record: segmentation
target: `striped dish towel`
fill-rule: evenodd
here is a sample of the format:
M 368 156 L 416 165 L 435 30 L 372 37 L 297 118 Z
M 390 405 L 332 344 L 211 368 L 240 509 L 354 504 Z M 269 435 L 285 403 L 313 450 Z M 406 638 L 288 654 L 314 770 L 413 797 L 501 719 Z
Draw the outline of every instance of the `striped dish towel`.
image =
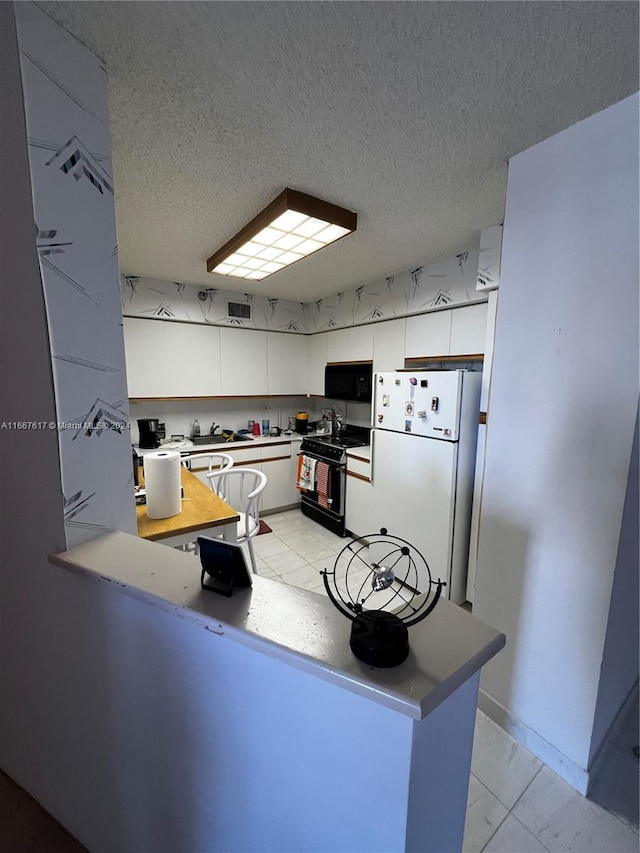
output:
M 329 466 L 327 462 L 318 461 L 316 467 L 316 489 L 318 497 L 318 501 L 319 505 L 328 509 L 331 503 L 329 475 Z

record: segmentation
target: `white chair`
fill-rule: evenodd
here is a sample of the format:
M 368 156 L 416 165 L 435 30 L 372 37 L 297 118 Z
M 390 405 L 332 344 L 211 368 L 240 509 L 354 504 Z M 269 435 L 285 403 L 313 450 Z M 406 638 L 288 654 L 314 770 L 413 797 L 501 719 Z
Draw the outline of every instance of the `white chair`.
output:
M 195 454 L 182 455 L 180 460 L 182 465 L 188 462 L 195 463 L 200 463 L 199 467 L 204 463 L 208 463 L 208 471 L 206 476 L 210 473 L 214 472 L 222 475 L 227 471 L 232 467 L 234 461 L 231 455 L 224 453 L 207 453 L 203 454 L 193 453 Z M 226 481 L 223 476 L 215 481 L 208 480 L 209 485 L 213 492 L 224 500 L 226 492 Z M 180 547 L 181 549 L 193 553 L 197 556 L 199 552 L 199 548 L 196 542 L 192 542 Z
M 193 462 L 208 464 L 208 470 L 207 475 L 213 472 L 221 474 L 233 467 L 234 461 L 231 455 L 224 453 L 219 453 L 199 454 L 195 453 L 181 457 L 181 464 L 190 461 L 193 466 Z M 213 479 L 208 480 L 210 488 L 216 494 L 224 500 L 226 492 L 226 479 L 221 476 L 214 481 Z
M 260 525 L 259 513 L 262 494 L 267 484 L 267 476 L 259 470 L 246 467 L 236 467 L 230 470 L 214 471 L 206 475 L 213 487 L 217 479 L 225 478 L 224 485 L 227 496 L 225 501 L 238 511 L 240 518 L 237 531 L 237 540 L 239 544 L 246 542 L 249 550 L 253 572 L 258 575 L 252 540 L 258 533 Z

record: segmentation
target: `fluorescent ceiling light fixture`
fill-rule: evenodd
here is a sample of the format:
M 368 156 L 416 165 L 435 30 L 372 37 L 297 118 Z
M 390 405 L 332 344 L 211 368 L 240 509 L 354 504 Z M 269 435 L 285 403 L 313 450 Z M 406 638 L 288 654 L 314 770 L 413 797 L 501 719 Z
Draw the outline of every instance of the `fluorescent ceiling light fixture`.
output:
M 219 250 L 207 260 L 207 271 L 222 275 L 253 280 L 260 280 L 311 254 L 356 230 L 357 224 L 357 214 L 304 193 L 287 188 Z

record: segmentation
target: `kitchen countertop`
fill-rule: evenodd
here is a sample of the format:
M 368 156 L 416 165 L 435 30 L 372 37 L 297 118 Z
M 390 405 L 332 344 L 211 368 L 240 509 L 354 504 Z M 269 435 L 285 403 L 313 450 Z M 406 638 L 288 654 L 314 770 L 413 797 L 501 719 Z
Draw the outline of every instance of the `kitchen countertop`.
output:
M 174 442 L 169 441 L 164 443 L 158 448 L 154 449 L 140 448 L 134 445 L 137 456 L 143 456 L 148 453 L 163 449 L 186 453 L 203 452 L 226 452 L 230 450 L 255 446 L 266 446 L 299 441 L 306 437 L 326 437 L 325 433 L 310 433 L 306 436 L 298 433 L 287 435 L 283 433 L 279 436 L 247 436 L 248 440 L 242 441 L 226 442 L 210 444 L 194 444 L 189 439 L 185 439 L 183 444 L 178 447 L 174 446 Z M 366 459 L 370 459 L 370 445 L 347 449 L 347 455 L 353 455 Z
M 136 454 L 140 456 L 163 449 L 186 453 L 203 452 L 226 452 L 230 450 L 255 446 L 266 446 L 299 441 L 304 437 L 296 433 L 288 435 L 284 434 L 277 436 L 247 436 L 247 440 L 206 444 L 201 443 L 195 444 L 187 439 L 178 447 L 171 441 L 164 442 L 159 448 L 139 448 L 136 444 L 134 447 Z
M 350 621 L 340 614 L 326 596 L 253 575 L 253 588 L 237 591 L 231 599 L 200 589 L 200 562 L 195 556 L 121 532 L 112 532 L 72 549 L 49 557 L 49 562 L 100 583 L 109 583 L 121 593 L 195 623 L 212 632 L 359 695 L 420 721 L 474 674 L 505 645 L 505 636 L 445 599 L 441 599 L 432 614 L 409 629 L 410 655 L 400 666 L 382 670 L 362 663 L 349 649 Z

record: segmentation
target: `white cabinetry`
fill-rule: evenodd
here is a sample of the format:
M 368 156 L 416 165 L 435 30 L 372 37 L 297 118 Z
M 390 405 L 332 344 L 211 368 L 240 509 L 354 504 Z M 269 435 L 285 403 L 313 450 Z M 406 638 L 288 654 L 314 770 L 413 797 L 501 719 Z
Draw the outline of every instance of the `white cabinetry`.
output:
M 335 330 L 328 333 L 328 351 L 327 362 L 356 361 L 370 361 L 373 357 L 373 324 L 349 327 Z
M 220 329 L 214 326 L 125 317 L 123 323 L 129 397 L 135 398 L 156 398 L 202 396 L 215 396 L 221 394 L 220 349 Z
M 327 359 L 329 333 L 324 332 L 310 336 L 309 347 L 309 394 L 316 395 L 324 396 L 324 376 Z
M 447 355 L 449 351 L 451 323 L 451 310 L 442 310 L 408 317 L 406 322 L 405 358 L 417 358 L 425 356 L 434 356 Z
M 231 455 L 234 461 L 234 467 L 249 467 L 262 471 L 267 477 L 267 486 L 262 496 L 261 511 L 267 511 L 283 507 L 289 507 L 299 503 L 300 495 L 296 487 L 297 452 L 300 445 L 300 441 L 287 441 L 266 445 L 252 444 L 248 447 L 222 445 L 220 450 Z M 208 459 L 204 451 L 200 463 L 197 458 L 192 458 L 190 467 L 195 476 L 207 485 Z
M 261 507 L 261 511 L 268 511 L 297 504 L 301 497 L 296 487 L 295 470 L 296 459 L 292 462 L 292 457 L 300 444 L 287 441 L 260 447 L 260 453 L 261 463 L 252 465 L 261 469 L 267 478 L 267 486 L 263 495 Z
M 309 386 L 309 340 L 307 336 L 291 333 L 281 333 L 273 332 L 268 334 L 268 363 L 267 394 L 272 395 L 307 395 Z
M 374 328 L 372 324 L 367 324 L 348 328 L 348 361 L 371 361 L 373 357 Z
M 234 329 L 221 327 L 220 332 L 220 359 L 222 396 L 265 396 L 267 387 L 267 331 Z
M 484 352 L 487 311 L 487 302 L 482 302 L 457 308 L 416 315 L 406 318 L 406 335 L 405 358 L 415 358 L 452 355 L 451 356 L 480 354 Z
M 372 502 L 374 497 L 371 479 L 371 466 L 370 461 L 361 459 L 347 455 L 347 464 L 345 506 L 345 525 L 347 530 L 355 536 L 363 536 L 374 532 L 370 519 Z
M 451 332 L 449 352 L 450 355 L 484 354 L 488 307 L 488 302 L 484 302 L 451 310 Z
M 291 454 L 291 443 L 284 445 L 277 445 L 263 448 L 262 472 L 267 476 L 267 486 L 263 495 L 262 510 L 267 511 L 300 503 L 300 495 L 296 487 L 295 475 L 292 469 Z
M 331 331 L 328 333 L 327 346 L 328 346 L 327 357 L 327 362 L 334 362 L 349 361 L 349 356 L 348 329 L 344 328 Z
M 393 320 L 378 323 L 373 326 L 373 371 L 377 372 L 397 370 L 404 367 L 405 349 L 405 333 L 406 321 L 404 317 Z

